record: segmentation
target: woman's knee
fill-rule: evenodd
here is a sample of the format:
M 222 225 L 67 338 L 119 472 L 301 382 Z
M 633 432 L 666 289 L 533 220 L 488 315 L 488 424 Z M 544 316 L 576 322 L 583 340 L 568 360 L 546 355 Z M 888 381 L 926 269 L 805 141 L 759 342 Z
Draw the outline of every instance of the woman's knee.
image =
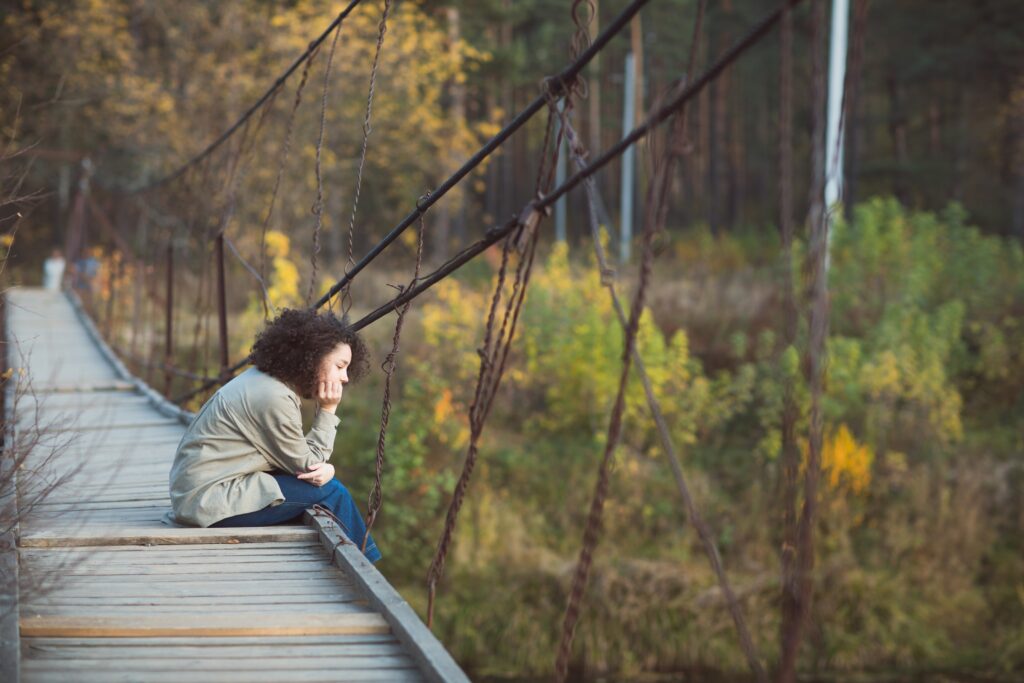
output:
M 345 497 L 351 497 L 346 487 L 337 479 L 332 479 L 323 486 L 327 495 Z

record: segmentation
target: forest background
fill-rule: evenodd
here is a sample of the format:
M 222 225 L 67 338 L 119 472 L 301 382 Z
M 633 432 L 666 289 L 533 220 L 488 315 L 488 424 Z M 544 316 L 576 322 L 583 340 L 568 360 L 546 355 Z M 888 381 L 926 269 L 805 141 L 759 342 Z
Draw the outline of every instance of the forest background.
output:
M 804 673 L 1013 678 L 1024 670 L 1024 7 L 1016 0 L 904 0 L 867 6 L 862 60 L 848 87 L 845 210 L 835 226 L 831 251 L 826 430 L 812 625 L 800 664 Z M 264 271 L 273 307 L 300 306 L 342 274 L 381 2 L 359 7 L 345 22 L 325 90 L 325 46 L 314 62 L 292 126 L 288 122 L 298 73 L 242 137 L 218 150 L 203 169 L 141 194 L 137 189 L 175 169 L 236 119 L 335 16 L 336 2 L 250 0 L 214 3 L 147 0 L 1 0 L 0 10 L 0 114 L 7 284 L 38 284 L 41 260 L 67 239 L 83 191 L 111 218 L 117 238 L 94 217 L 82 221 L 78 255 L 93 252 L 101 264 L 90 297 L 109 339 L 135 354 L 134 370 L 160 384 L 163 376 L 141 362 L 162 355 L 162 255 L 170 242 L 176 253 L 176 363 L 209 375 L 219 371 L 210 311 L 210 244 L 183 228 L 223 226 L 242 257 Z M 778 653 L 781 417 L 785 383 L 797 384 L 803 440 L 808 399 L 796 348 L 783 343 L 784 262 L 779 233 L 779 39 L 774 34 L 727 71 L 690 108 L 687 149 L 675 177 L 639 342 L 691 483 L 763 654 L 772 662 Z M 558 243 L 548 221 L 520 327 L 483 447 L 438 605 L 437 634 L 474 677 L 532 677 L 548 673 L 618 375 L 623 342 L 594 261 L 582 192 L 568 196 L 567 240 Z M 540 81 L 567 63 L 573 27 L 568 2 L 485 0 L 474 2 L 394 2 L 383 47 L 353 246 L 357 258 L 538 92 Z M 585 602 L 574 665 L 580 677 L 690 671 L 739 674 L 743 661 L 724 602 L 678 499 L 638 385 L 630 387 L 624 442 L 617 451 L 604 535 Z M 412 305 L 399 357 L 378 534 L 387 577 L 422 611 L 424 578 L 468 439 L 467 413 L 498 254 L 488 253 Z M 585 73 L 589 92 L 572 113 L 588 147 L 603 150 L 622 135 L 625 54 L 637 56 L 637 110 L 644 113 L 685 71 L 696 1 L 655 0 Z M 546 128 L 538 117 L 426 216 L 426 261 L 435 264 L 521 208 L 532 194 Z M 358 498 L 371 487 L 382 383 L 380 372 L 346 392 L 334 463 Z M 810 12 L 805 6 L 794 16 L 793 221 L 803 227 L 811 184 Z M 710 1 L 698 53 L 698 70 L 719 55 L 775 4 L 766 0 Z M 228 261 L 231 360 L 243 357 L 265 316 L 259 287 L 239 261 Z M 353 314 L 369 311 L 411 277 L 415 239 L 405 239 L 352 286 Z M 598 177 L 613 252 L 622 201 L 617 161 Z M 323 198 L 320 268 L 310 268 L 318 162 Z M 658 138 L 637 148 L 637 197 L 649 184 Z M 391 323 L 382 320 L 367 330 L 378 364 L 391 346 Z M 261 234 L 286 137 L 291 143 L 272 220 Z M 602 25 L 626 3 L 600 0 L 596 24 Z M 635 262 L 617 267 L 624 290 L 634 283 Z M 805 228 L 799 227 L 794 262 L 802 258 Z

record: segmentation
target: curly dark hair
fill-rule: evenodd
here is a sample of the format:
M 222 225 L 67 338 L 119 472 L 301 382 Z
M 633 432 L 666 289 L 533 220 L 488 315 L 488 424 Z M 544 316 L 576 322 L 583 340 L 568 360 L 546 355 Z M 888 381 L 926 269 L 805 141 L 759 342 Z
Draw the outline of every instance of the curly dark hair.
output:
M 330 312 L 319 313 L 306 309 L 285 309 L 258 334 L 252 348 L 252 362 L 259 370 L 295 387 L 303 398 L 311 398 L 315 395 L 317 373 L 323 358 L 340 343 L 348 344 L 352 351 L 352 360 L 348 368 L 349 381 L 357 381 L 365 375 L 369 366 L 369 353 L 364 340 L 349 324 L 347 317 L 340 319 Z

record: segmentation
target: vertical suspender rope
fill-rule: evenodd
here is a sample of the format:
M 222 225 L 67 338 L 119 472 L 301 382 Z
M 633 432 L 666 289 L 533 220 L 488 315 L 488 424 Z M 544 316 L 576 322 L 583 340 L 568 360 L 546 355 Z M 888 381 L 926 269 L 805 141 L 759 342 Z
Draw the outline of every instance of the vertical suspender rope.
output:
M 756 677 L 761 680 L 764 672 L 737 599 L 725 574 L 713 535 L 696 505 L 690 492 L 663 413 L 638 348 L 634 347 L 632 357 L 637 373 L 643 385 L 647 402 L 651 411 L 664 449 L 669 458 L 673 474 L 689 520 L 695 528 L 718 580 L 739 634 L 741 646 Z M 613 281 L 610 276 L 612 272 L 600 241 L 600 223 L 597 212 L 597 188 L 591 177 L 585 183 L 588 201 L 588 217 L 591 227 L 591 235 L 602 282 L 609 292 L 617 318 L 624 330 L 627 324 L 627 319 Z M 585 151 L 577 134 L 564 115 L 563 120 L 569 140 L 569 150 L 579 168 L 584 165 Z
M 470 441 L 460 476 L 456 484 L 448 510 L 444 527 L 427 576 L 428 605 L 427 612 L 427 625 L 432 628 L 437 585 L 443 575 L 447 555 L 453 538 L 458 516 L 465 497 L 479 451 L 479 442 L 484 426 L 502 377 L 529 281 L 539 234 L 539 222 L 542 216 L 550 213 L 550 209 L 542 211 L 533 209 L 517 222 L 517 228 L 505 239 L 501 263 L 488 314 L 483 345 L 478 351 L 480 358 L 480 367 L 472 404 L 469 411 Z M 507 270 L 513 245 L 518 245 L 519 255 L 512 291 L 507 298 L 498 335 L 494 338 L 493 333 L 497 309 L 504 290 Z M 543 150 L 537 174 L 538 188 L 547 190 L 554 173 L 554 161 L 547 165 L 547 150 Z M 553 124 L 552 117 L 549 111 L 548 134 Z M 557 144 L 551 154 L 556 157 L 558 150 Z
M 264 320 L 269 319 L 269 309 L 273 304 L 269 300 L 269 293 L 265 285 L 267 277 L 266 268 L 266 236 L 276 203 L 281 184 L 283 173 L 290 153 L 291 143 L 297 110 L 300 104 L 303 91 L 307 82 L 311 66 L 319 51 L 318 46 L 311 53 L 305 63 L 286 124 L 286 130 L 277 171 L 268 207 L 261 226 L 260 253 L 260 264 L 257 278 L 263 289 L 263 298 Z
M 322 150 L 325 133 L 326 114 L 332 64 L 341 30 L 340 24 L 335 30 L 325 67 L 321 103 L 321 111 L 315 157 L 316 194 L 311 210 L 314 216 L 314 228 L 311 258 L 311 273 L 306 301 L 308 306 L 316 289 L 316 282 L 318 271 L 318 257 L 320 249 L 320 234 L 322 226 L 323 198 L 322 165 Z
M 362 130 L 363 135 L 352 206 L 349 223 L 348 238 L 348 255 L 344 273 L 349 273 L 355 264 L 354 257 L 354 237 L 356 216 L 361 192 L 363 173 L 368 147 L 368 140 L 372 129 L 371 125 L 372 109 L 377 71 L 387 29 L 387 21 L 392 5 L 392 0 L 385 0 L 382 16 L 378 26 L 378 34 L 375 52 L 371 67 L 365 113 Z M 350 281 L 342 291 L 342 313 L 346 313 L 351 309 Z M 423 226 L 421 213 L 419 228 L 421 241 Z M 417 275 L 419 266 L 419 260 L 417 266 Z M 332 300 L 328 299 L 329 306 Z
M 397 317 L 392 342 L 392 348 L 382 365 L 385 376 L 379 432 L 376 451 L 374 484 L 368 499 L 368 510 L 366 520 L 366 534 L 363 540 L 361 550 L 365 552 L 372 528 L 382 506 L 382 479 L 385 460 L 386 438 L 391 409 L 391 384 L 396 365 L 396 361 L 404 319 L 411 305 L 411 300 L 396 307 Z M 419 277 L 422 260 L 425 228 L 425 219 L 421 216 L 418 227 L 416 259 L 413 277 L 408 287 L 414 287 Z

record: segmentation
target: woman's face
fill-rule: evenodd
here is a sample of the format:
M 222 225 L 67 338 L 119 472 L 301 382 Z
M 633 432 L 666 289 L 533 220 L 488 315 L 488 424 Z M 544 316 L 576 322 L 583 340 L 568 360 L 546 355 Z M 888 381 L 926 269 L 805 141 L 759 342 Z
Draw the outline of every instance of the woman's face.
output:
M 318 373 L 317 382 L 325 381 L 328 382 L 340 382 L 346 385 L 349 381 L 348 372 L 348 368 L 352 360 L 352 351 L 350 346 L 345 343 L 339 343 L 332 351 L 325 355 L 321 362 L 320 368 Z

